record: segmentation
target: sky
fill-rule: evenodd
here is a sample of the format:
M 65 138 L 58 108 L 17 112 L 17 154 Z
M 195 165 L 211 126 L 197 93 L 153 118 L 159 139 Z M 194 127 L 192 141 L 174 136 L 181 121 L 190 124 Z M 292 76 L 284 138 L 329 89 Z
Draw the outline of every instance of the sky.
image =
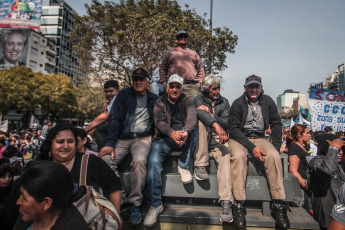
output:
M 253 74 L 261 76 L 265 93 L 270 96 L 276 101 L 277 96 L 287 89 L 291 89 L 306 94 L 311 83 L 317 83 L 323 81 L 325 77 L 332 74 L 340 65 L 345 63 L 345 0 L 339 0 L 230 0 L 213 0 L 213 27 L 229 27 L 238 37 L 238 44 L 235 48 L 235 53 L 227 55 L 226 63 L 228 68 L 219 74 L 225 79 L 221 91 L 222 96 L 226 97 L 231 103 L 243 93 L 243 86 L 246 77 Z M 188 3 L 190 9 L 194 9 L 200 15 L 207 13 L 206 20 L 210 17 L 210 0 L 177 0 L 183 10 Z M 81 15 L 85 14 L 85 3 L 90 4 L 92 0 L 64 0 Z

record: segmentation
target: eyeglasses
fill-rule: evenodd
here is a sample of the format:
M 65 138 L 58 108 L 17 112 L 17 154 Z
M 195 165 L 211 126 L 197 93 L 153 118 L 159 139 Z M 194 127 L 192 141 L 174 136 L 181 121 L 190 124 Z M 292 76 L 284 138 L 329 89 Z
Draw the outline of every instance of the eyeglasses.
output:
M 250 89 L 255 89 L 253 88 L 258 89 L 260 88 L 260 85 L 258 84 L 252 84 L 245 86 Z
M 188 39 L 188 36 L 184 35 L 180 35 L 182 36 L 178 36 L 177 39 L 177 40 Z
M 132 81 L 143 81 L 147 78 L 142 77 L 132 77 Z
M 180 85 L 169 85 L 169 88 L 172 89 L 177 88 L 175 89 L 180 89 L 183 87 Z

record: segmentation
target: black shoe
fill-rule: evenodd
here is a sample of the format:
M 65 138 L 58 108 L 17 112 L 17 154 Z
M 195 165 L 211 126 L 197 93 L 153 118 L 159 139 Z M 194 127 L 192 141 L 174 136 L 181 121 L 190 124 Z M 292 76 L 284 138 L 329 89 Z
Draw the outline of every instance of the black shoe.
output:
M 287 210 L 285 205 L 282 204 L 278 206 L 280 207 L 276 207 L 275 205 L 272 205 L 271 213 L 273 217 L 274 217 L 276 221 L 276 225 L 281 228 L 283 229 L 287 229 L 290 228 L 290 223 L 287 214 Z
M 242 207 L 241 206 L 239 203 L 235 203 L 234 205 L 233 203 L 232 213 L 233 211 L 233 223 L 234 223 L 236 227 L 240 228 L 244 228 L 246 225 L 246 221 L 245 217 L 247 213 L 246 212 L 246 208 Z

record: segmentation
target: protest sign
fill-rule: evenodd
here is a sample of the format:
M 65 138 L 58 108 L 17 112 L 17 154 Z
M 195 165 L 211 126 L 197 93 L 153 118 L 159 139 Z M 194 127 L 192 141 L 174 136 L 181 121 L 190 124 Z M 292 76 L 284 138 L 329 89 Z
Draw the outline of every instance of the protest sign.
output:
M 313 131 L 317 131 L 324 130 L 325 127 L 329 126 L 335 131 L 345 131 L 345 98 L 344 93 L 336 91 L 317 88 L 311 86 L 310 95 L 310 99 L 308 99 L 309 112 L 310 112 L 311 127 Z

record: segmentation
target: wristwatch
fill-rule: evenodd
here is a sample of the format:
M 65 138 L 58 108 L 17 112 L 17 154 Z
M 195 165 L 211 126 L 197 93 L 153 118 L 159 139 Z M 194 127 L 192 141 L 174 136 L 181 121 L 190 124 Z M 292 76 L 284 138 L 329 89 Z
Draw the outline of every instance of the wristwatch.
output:
M 188 132 L 189 135 L 190 131 L 184 127 L 180 130 Z

